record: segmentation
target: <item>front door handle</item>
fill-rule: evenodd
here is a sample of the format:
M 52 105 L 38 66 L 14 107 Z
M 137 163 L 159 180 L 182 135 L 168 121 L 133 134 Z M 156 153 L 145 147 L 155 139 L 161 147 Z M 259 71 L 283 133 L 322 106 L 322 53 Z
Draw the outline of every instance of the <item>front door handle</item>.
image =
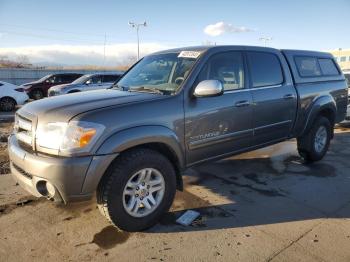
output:
M 293 99 L 294 97 L 294 95 L 292 94 L 287 94 L 283 96 L 283 99 L 289 100 L 287 99 Z
M 239 101 L 235 103 L 236 108 L 237 107 L 241 107 L 248 106 L 250 105 L 250 102 L 246 100 L 244 101 Z

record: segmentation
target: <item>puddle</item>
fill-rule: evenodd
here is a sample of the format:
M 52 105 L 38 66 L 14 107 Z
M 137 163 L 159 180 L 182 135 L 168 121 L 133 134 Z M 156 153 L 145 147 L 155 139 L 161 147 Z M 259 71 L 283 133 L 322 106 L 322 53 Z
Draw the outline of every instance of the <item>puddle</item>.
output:
M 230 185 L 234 185 L 238 187 L 245 188 L 249 189 L 258 193 L 265 196 L 272 197 L 276 197 L 280 196 L 284 197 L 285 195 L 275 189 L 264 189 L 258 188 L 254 186 L 249 184 L 245 184 L 222 177 L 217 176 L 213 174 L 206 172 L 201 172 L 202 175 L 203 173 L 205 177 L 211 176 L 217 179 L 222 181 L 223 184 Z
M 91 243 L 93 243 L 99 246 L 100 248 L 105 249 L 109 249 L 114 247 L 119 244 L 121 244 L 127 241 L 130 235 L 130 233 L 122 231 L 120 231 L 116 228 L 113 226 L 108 226 L 104 228 L 99 232 L 100 233 L 95 234 L 93 239 Z
M 245 177 L 245 178 L 250 180 L 256 183 L 256 184 L 267 185 L 267 183 L 263 181 L 261 181 L 256 173 L 250 173 L 243 176 Z
M 297 173 L 306 176 L 311 176 L 323 178 L 328 177 L 334 177 L 338 174 L 336 174 L 336 169 L 332 166 L 328 164 L 322 163 L 313 163 L 315 164 L 310 164 L 306 166 L 310 168 L 308 171 Z
M 160 217 L 159 224 L 166 226 L 168 226 L 176 224 L 176 222 L 177 218 L 181 215 L 179 212 L 179 214 L 172 212 L 169 212 L 165 213 L 161 218 Z

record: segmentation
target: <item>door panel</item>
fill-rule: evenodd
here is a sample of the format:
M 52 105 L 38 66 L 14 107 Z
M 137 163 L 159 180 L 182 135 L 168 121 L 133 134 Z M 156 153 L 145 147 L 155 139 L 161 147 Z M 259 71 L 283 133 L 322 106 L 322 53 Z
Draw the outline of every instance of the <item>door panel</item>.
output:
M 247 52 L 247 56 L 251 79 L 250 85 L 254 104 L 253 115 L 254 141 L 254 145 L 258 145 L 271 142 L 276 140 L 280 140 L 288 137 L 295 119 L 295 115 L 297 110 L 297 94 L 295 89 L 290 81 L 285 81 L 283 70 L 278 56 L 272 53 L 258 52 Z
M 294 121 L 297 108 L 296 98 L 297 96 L 293 86 L 289 85 L 283 85 L 269 88 L 261 88 L 253 89 L 252 93 L 254 104 L 253 114 L 254 116 L 254 145 L 257 145 L 288 137 Z
M 188 163 L 192 163 L 217 156 L 246 148 L 250 146 L 253 135 L 252 122 L 252 105 L 238 106 L 234 105 L 246 101 L 252 104 L 252 98 L 249 90 L 227 93 L 219 97 L 203 98 L 198 98 L 191 101 L 186 110 L 185 131 L 185 139 L 188 151 L 187 158 Z
M 185 110 L 185 141 L 188 153 L 187 156 L 187 163 L 190 164 L 208 159 L 213 158 L 246 148 L 250 146 L 253 138 L 252 117 L 252 98 L 250 90 L 246 88 L 244 77 L 245 68 L 243 58 L 241 52 L 232 51 L 213 55 L 204 66 L 198 76 L 194 86 L 204 80 L 220 80 L 225 90 L 223 95 L 215 97 L 192 98 L 186 101 Z

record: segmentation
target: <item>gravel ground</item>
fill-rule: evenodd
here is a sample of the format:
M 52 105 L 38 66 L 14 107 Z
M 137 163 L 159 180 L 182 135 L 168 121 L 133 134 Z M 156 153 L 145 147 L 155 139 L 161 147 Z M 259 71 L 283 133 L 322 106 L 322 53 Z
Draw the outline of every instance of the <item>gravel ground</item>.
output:
M 7 150 L 7 139 L 12 130 L 12 123 L 0 123 L 0 175 L 1 175 L 9 173 L 9 162 Z

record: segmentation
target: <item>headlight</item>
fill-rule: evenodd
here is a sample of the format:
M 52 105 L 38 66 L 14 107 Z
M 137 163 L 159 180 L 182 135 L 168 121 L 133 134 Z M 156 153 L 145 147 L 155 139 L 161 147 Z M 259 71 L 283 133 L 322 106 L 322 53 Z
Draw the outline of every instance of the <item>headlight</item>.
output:
M 103 125 L 89 122 L 77 121 L 72 121 L 68 123 L 58 122 L 48 123 L 43 125 L 39 125 L 36 134 L 36 143 L 37 147 L 44 149 L 48 149 L 49 151 L 64 155 L 68 155 L 77 152 L 88 152 L 98 138 L 102 133 L 105 127 Z

